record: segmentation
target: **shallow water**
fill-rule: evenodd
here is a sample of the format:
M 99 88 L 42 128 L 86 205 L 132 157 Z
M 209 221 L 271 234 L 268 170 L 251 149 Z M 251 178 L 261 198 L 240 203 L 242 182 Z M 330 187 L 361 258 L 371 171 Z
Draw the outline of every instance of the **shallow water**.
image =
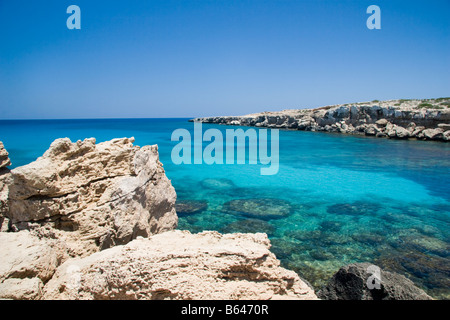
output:
M 260 176 L 260 165 L 174 165 L 169 157 L 175 143 L 170 141 L 172 130 L 184 127 L 192 131 L 193 125 L 184 119 L 112 119 L 101 120 L 0 121 L 0 138 L 9 152 L 14 167 L 29 163 L 42 154 L 55 138 L 68 137 L 73 140 L 95 137 L 99 142 L 119 137 L 136 137 L 136 145 L 158 144 L 161 160 L 177 192 L 178 199 L 184 202 L 185 213 L 180 213 L 179 228 L 193 231 L 212 230 L 223 232 L 267 232 L 272 242 L 272 250 L 286 267 L 294 270 L 319 289 L 340 266 L 354 262 L 372 262 L 384 268 L 404 274 L 435 298 L 450 298 L 450 143 L 415 141 L 404 141 L 333 134 L 292 131 L 280 131 L 280 166 L 278 174 L 273 176 Z M 204 129 L 216 128 L 222 131 L 230 127 L 204 124 Z

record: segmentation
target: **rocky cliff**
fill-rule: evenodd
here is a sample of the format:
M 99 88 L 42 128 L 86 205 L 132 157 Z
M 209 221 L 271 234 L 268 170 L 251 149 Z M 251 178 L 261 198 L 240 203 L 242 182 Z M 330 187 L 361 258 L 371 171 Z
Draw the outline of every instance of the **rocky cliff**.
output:
M 117 139 L 97 144 L 93 138 L 72 143 L 68 138 L 55 140 L 43 156 L 29 164 L 9 171 L 8 183 L 4 183 L 3 201 L 4 205 L 2 229 L 14 231 L 26 229 L 48 236 L 65 240 L 75 255 L 88 254 L 118 244 L 124 244 L 139 236 L 145 236 L 173 229 L 177 226 L 177 216 L 174 208 L 176 193 L 166 176 L 162 165 L 159 161 L 157 146 L 138 147 L 133 145 L 134 139 Z
M 242 299 L 317 299 L 315 293 L 294 272 L 281 268 L 277 259 L 269 250 L 270 242 L 265 234 L 240 234 L 222 235 L 216 232 L 206 232 L 193 235 L 186 231 L 171 231 L 177 226 L 177 216 L 174 208 L 176 194 L 159 161 L 157 146 L 133 147 L 133 139 L 124 138 L 96 144 L 94 139 L 72 142 L 68 139 L 56 139 L 44 155 L 28 165 L 10 170 L 6 168 L 10 163 L 6 150 L 0 145 L 1 164 L 0 173 L 0 299 Z
M 207 123 L 289 129 L 309 131 L 320 131 L 353 134 L 400 139 L 416 138 L 416 139 L 450 141 L 450 98 L 440 98 L 438 99 L 416 100 L 403 100 L 377 101 L 329 106 L 315 109 L 303 109 L 287 110 L 276 112 L 266 112 L 241 116 L 233 116 L 198 118 L 191 120 Z

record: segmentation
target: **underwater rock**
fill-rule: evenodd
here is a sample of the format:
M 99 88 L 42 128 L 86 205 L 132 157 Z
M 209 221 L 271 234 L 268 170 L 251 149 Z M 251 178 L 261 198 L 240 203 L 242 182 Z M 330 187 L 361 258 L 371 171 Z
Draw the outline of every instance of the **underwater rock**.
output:
M 232 180 L 226 179 L 213 179 L 209 178 L 201 181 L 201 185 L 203 188 L 215 190 L 223 190 L 230 189 L 235 187 L 235 185 Z
M 365 233 L 361 233 L 353 234 L 351 237 L 357 242 L 371 245 L 375 245 L 380 243 L 384 240 L 383 236 L 374 233 L 370 233 L 369 232 Z
M 450 286 L 450 265 L 448 262 L 448 258 L 441 257 L 417 251 L 412 251 L 410 248 L 403 251 L 397 251 L 393 255 L 391 251 L 384 253 L 376 262 L 378 265 L 386 270 L 390 270 L 407 275 L 417 283 L 427 288 L 430 294 L 439 299 L 450 299 L 450 295 L 448 293 L 448 289 Z
M 390 245 L 402 251 L 405 250 L 422 252 L 435 254 L 444 257 L 450 257 L 450 246 L 445 242 L 437 238 L 421 235 L 417 235 L 415 232 L 410 235 L 403 235 L 390 241 Z
M 290 203 L 284 200 L 279 199 L 261 198 L 256 199 L 238 199 L 229 201 L 225 203 L 223 207 L 223 211 L 232 214 L 252 217 L 264 219 L 281 218 L 286 216 L 290 214 L 292 210 L 292 207 Z
M 318 292 L 319 298 L 327 300 L 428 300 L 433 299 L 421 289 L 415 286 L 412 281 L 401 275 L 386 271 L 380 269 L 380 280 L 379 284 L 380 288 L 369 289 L 367 282 L 371 280 L 368 278 L 374 275 L 369 271 L 371 267 L 378 267 L 368 263 L 357 263 L 348 265 L 341 268 L 331 279 L 325 287 Z
M 291 255 L 298 250 L 298 244 L 291 241 L 288 241 L 282 238 L 275 238 L 270 240 L 272 245 L 270 249 L 270 251 L 274 253 L 278 259 L 282 260 L 289 259 L 290 259 Z
M 323 249 L 317 248 L 314 250 L 309 251 L 309 253 L 310 257 L 316 260 L 324 261 L 329 260 L 334 258 L 333 254 Z
M 320 224 L 320 228 L 325 231 L 336 232 L 340 231 L 341 227 L 342 227 L 343 223 L 338 221 L 322 221 Z
M 239 220 L 231 223 L 224 227 L 222 232 L 227 233 L 257 233 L 259 232 L 268 234 L 269 236 L 272 235 L 275 230 L 274 226 L 267 222 L 259 219 L 246 219 L 244 220 Z
M 175 204 L 175 209 L 178 215 L 180 216 L 193 214 L 201 212 L 207 209 L 208 205 L 207 201 L 203 200 L 177 200 Z
M 341 203 L 328 206 L 327 211 L 328 213 L 335 214 L 353 215 L 355 216 L 369 214 L 374 214 L 379 210 L 380 206 L 377 204 L 360 201 L 358 201 L 351 203 Z
M 289 238 L 293 238 L 300 241 L 308 241 L 321 238 L 323 234 L 321 230 L 292 230 L 285 232 L 285 236 Z

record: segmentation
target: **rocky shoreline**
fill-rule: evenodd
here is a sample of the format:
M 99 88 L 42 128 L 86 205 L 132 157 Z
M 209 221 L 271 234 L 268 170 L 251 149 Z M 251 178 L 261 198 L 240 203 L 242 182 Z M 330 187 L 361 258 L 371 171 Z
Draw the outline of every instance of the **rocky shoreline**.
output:
M 73 142 L 66 138 L 55 140 L 41 158 L 27 165 L 10 170 L 8 153 L 0 141 L 0 299 L 38 300 L 45 299 L 76 299 L 89 300 L 124 299 L 283 299 L 308 300 L 329 299 L 431 299 L 428 295 L 403 276 L 382 272 L 381 287 L 375 293 L 367 290 L 366 285 L 369 275 L 366 265 L 351 265 L 340 270 L 323 290 L 316 292 L 294 272 L 281 267 L 278 259 L 270 250 L 270 242 L 266 233 L 239 233 L 223 234 L 213 231 L 192 234 L 188 231 L 176 230 L 178 218 L 175 209 L 176 194 L 159 159 L 157 146 L 133 146 L 134 138 L 117 139 L 97 144 L 95 139 Z M 181 209 L 188 210 L 185 204 Z
M 265 112 L 241 116 L 224 116 L 197 118 L 190 120 L 205 123 L 287 129 L 309 131 L 344 133 L 396 139 L 413 139 L 442 141 L 446 142 L 450 140 L 450 98 L 440 98 L 436 99 L 416 100 L 404 100 L 374 101 L 370 102 L 335 105 L 312 109 L 296 109 L 273 112 Z

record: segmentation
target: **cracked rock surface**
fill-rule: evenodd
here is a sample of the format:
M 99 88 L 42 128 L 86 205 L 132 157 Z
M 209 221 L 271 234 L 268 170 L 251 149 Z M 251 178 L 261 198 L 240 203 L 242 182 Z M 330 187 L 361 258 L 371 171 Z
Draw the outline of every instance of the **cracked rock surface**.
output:
M 73 256 L 81 256 L 119 244 L 124 244 L 139 236 L 147 236 L 176 228 L 178 218 L 174 206 L 176 198 L 175 190 L 166 176 L 158 155 L 157 146 L 146 146 L 141 148 L 133 145 L 134 139 L 122 138 L 96 144 L 94 138 L 73 142 L 67 138 L 55 140 L 42 157 L 27 165 L 10 170 L 9 183 L 3 183 L 5 209 L 3 215 L 9 226 L 2 225 L 2 229 L 12 231 L 29 230 L 41 237 L 47 237 L 64 240 Z

